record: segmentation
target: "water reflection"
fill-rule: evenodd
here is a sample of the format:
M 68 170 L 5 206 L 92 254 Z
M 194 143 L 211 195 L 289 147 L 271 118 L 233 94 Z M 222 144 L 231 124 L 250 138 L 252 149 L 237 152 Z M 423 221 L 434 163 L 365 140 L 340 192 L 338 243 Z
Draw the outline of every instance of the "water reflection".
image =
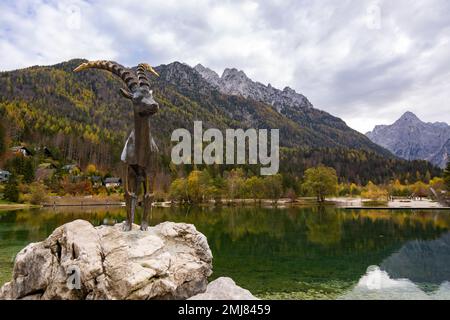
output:
M 381 263 L 381 269 L 385 270 L 393 277 L 398 279 L 403 278 L 409 279 L 416 283 L 432 283 L 437 285 L 450 280 L 450 233 L 446 233 L 438 239 L 430 241 L 415 240 L 407 243 L 397 252 L 390 256 Z
M 332 207 L 276 209 L 264 208 L 225 208 L 155 208 L 152 213 L 151 225 L 168 220 L 195 224 L 198 230 L 206 235 L 214 256 L 214 278 L 221 276 L 230 276 L 239 284 L 263 298 L 290 298 L 297 299 L 324 298 L 333 299 L 359 293 L 361 280 L 372 273 L 366 274 L 367 267 L 373 265 L 380 266 L 379 271 L 383 279 L 406 279 L 428 295 L 428 289 L 434 292 L 446 292 L 445 280 L 449 280 L 450 252 L 449 248 L 450 214 L 440 211 L 417 212 L 405 211 L 386 212 L 368 211 L 346 211 Z M 6 281 L 10 276 L 13 256 L 29 242 L 44 240 L 57 226 L 76 219 L 87 219 L 95 225 L 105 224 L 109 225 L 125 220 L 124 208 L 91 208 L 87 209 L 61 208 L 56 210 L 50 209 L 7 212 L 0 212 L 0 282 Z M 427 260 L 426 267 L 420 264 Z M 441 285 L 445 288 L 439 291 Z
M 450 282 L 446 281 L 433 288 L 427 286 L 426 289 L 422 288 L 417 284 L 407 278 L 401 279 L 395 279 L 390 276 L 388 272 L 384 271 L 377 267 L 371 267 L 369 271 L 360 279 L 358 283 L 350 292 L 343 295 L 338 299 L 351 300 L 450 300 Z
M 383 261 L 380 266 L 373 266 L 369 267 L 366 274 L 360 279 L 358 283 L 350 292 L 343 295 L 340 299 L 401 300 L 428 300 L 432 299 L 443 300 L 441 299 L 450 300 L 450 233 L 446 233 L 438 239 L 427 241 L 418 240 L 410 241 L 403 245 L 400 250 L 392 254 Z

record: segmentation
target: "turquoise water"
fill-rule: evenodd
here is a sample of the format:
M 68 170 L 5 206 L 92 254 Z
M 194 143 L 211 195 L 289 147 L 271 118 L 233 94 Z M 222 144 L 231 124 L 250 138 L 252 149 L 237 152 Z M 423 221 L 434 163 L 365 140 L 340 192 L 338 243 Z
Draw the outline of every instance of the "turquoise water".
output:
M 359 211 L 348 211 L 332 207 L 294 208 L 284 209 L 264 208 L 154 208 L 150 221 L 152 225 L 165 221 L 194 223 L 198 230 L 206 235 L 214 257 L 214 272 L 212 277 L 229 276 L 242 286 L 261 298 L 286 299 L 423 298 L 450 298 L 450 213 L 443 211 L 395 211 L 378 212 L 373 210 Z M 76 219 L 86 219 L 96 225 L 120 222 L 125 218 L 125 210 L 119 208 L 62 209 L 57 208 L 0 212 L 0 283 L 10 280 L 14 255 L 28 243 L 43 240 L 58 226 Z

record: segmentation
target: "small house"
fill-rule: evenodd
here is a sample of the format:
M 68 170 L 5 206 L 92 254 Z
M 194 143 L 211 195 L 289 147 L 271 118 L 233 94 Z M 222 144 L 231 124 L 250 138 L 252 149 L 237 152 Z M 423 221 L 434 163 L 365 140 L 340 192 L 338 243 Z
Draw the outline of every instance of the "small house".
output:
M 12 174 L 8 171 L 4 170 L 0 170 L 0 182 L 7 182 L 8 180 L 11 175 Z
M 122 183 L 121 179 L 116 177 L 105 178 L 105 184 L 106 188 L 111 188 L 120 187 Z
M 44 146 L 43 151 L 44 155 L 48 158 L 52 158 L 53 160 L 54 156 L 52 152 L 51 152 L 49 148 L 45 147 Z
M 99 187 L 103 185 L 102 181 L 102 177 L 100 176 L 91 176 L 90 178 L 91 182 L 94 187 Z
M 11 148 L 11 151 L 16 154 L 20 154 L 26 157 L 32 156 L 34 154 L 31 151 L 31 150 L 24 146 L 16 146 Z
M 44 146 L 45 147 L 39 147 L 35 149 L 35 151 L 43 155 L 45 158 L 54 159 L 54 156 L 50 149 L 48 147 Z

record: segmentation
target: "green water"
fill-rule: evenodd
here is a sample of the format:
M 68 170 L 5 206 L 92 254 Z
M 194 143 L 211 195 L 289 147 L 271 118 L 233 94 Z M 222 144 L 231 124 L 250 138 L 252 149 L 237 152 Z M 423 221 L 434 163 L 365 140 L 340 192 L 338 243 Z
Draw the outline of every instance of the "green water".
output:
M 214 257 L 214 272 L 212 277 L 229 276 L 242 286 L 261 298 L 288 299 L 332 299 L 341 298 L 351 293 L 358 294 L 357 285 L 366 274 L 369 266 L 379 266 L 396 279 L 408 279 L 408 283 L 426 294 L 432 294 L 450 279 L 450 212 L 440 211 L 396 211 L 388 212 L 366 211 L 347 211 L 333 207 L 276 209 L 272 208 L 162 208 L 154 209 L 150 221 L 152 225 L 165 221 L 194 223 L 198 230 L 206 235 Z M 125 216 L 124 208 L 92 208 L 88 209 L 44 209 L 0 212 L 0 283 L 9 281 L 15 254 L 29 243 L 43 240 L 58 226 L 75 219 L 87 219 L 95 225 L 108 224 L 122 221 Z

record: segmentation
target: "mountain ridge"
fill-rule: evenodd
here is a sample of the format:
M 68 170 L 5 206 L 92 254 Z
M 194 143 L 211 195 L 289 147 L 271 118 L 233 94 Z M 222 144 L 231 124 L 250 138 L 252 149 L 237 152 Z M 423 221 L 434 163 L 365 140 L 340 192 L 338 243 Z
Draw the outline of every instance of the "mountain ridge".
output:
M 440 167 L 444 168 L 449 157 L 450 147 L 450 125 L 443 122 L 425 122 L 419 119 L 414 113 L 407 111 L 400 118 L 390 125 L 377 125 L 374 130 L 366 134 L 372 141 L 386 148 L 396 155 L 407 160 L 427 160 Z
M 269 83 L 267 86 L 259 82 L 254 81 L 247 76 L 244 71 L 233 68 L 225 68 L 221 77 L 214 71 L 200 64 L 198 64 L 193 68 L 202 75 L 202 77 L 217 89 L 223 93 L 230 95 L 240 95 L 245 98 L 249 98 L 266 103 L 273 106 L 278 112 L 281 112 L 283 108 L 289 107 L 308 108 L 313 108 L 313 106 L 309 100 L 303 95 L 298 93 L 289 87 L 286 87 L 282 90 L 272 87 Z

